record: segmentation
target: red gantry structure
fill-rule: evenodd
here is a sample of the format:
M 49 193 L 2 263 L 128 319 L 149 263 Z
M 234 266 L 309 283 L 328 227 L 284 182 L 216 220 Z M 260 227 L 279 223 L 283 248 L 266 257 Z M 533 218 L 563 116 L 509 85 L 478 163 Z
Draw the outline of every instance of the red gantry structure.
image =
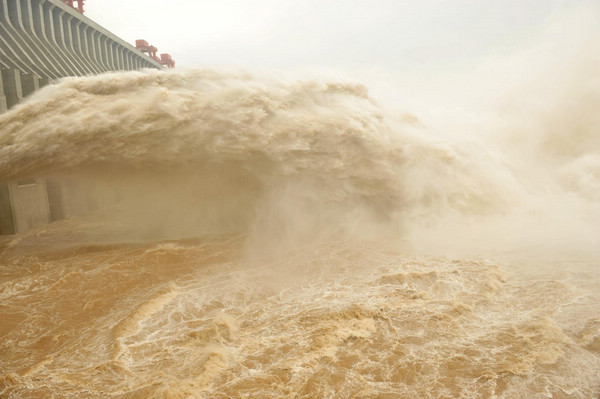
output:
M 156 55 L 158 50 L 155 46 L 150 45 L 146 40 L 140 39 L 136 41 L 136 48 L 143 53 L 147 53 L 149 57 L 158 62 L 162 65 L 171 68 L 175 68 L 175 62 L 169 54 L 164 53 L 160 54 L 160 58 Z
M 175 66 L 175 62 L 171 57 L 170 55 L 165 53 L 161 53 L 159 63 L 169 68 L 174 68 Z
M 84 2 L 85 0 L 63 0 L 63 2 L 75 9 L 82 14 L 84 14 Z M 77 7 L 75 7 L 74 2 L 76 1 L 77 3 Z
M 156 52 L 159 50 L 157 48 L 151 45 L 149 45 L 147 41 L 140 39 L 141 40 L 136 40 L 136 48 L 142 52 L 144 53 L 148 53 L 148 56 L 156 61 L 157 61 L 161 60 L 156 56 Z

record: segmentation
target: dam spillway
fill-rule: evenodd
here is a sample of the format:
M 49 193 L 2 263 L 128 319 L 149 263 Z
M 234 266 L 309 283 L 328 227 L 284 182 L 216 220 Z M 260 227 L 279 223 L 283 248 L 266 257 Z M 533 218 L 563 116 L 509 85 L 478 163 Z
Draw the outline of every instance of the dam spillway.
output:
M 0 0 L 0 67 L 2 71 L 2 83 L 0 87 L 0 112 L 5 111 L 18 103 L 21 99 L 49 82 L 63 77 L 92 75 L 112 71 L 122 71 L 146 68 L 163 68 L 160 63 L 144 54 L 133 46 L 97 24 L 60 0 Z
M 136 48 L 82 14 L 82 0 L 79 5 L 80 11 L 60 0 L 0 0 L 0 115 L 20 103 L 23 99 L 46 85 L 64 77 L 95 75 L 113 71 L 126 71 L 150 68 L 164 68 L 156 54 L 144 54 L 145 48 Z M 26 231 L 33 227 L 69 216 L 72 212 L 64 205 L 74 196 L 65 192 L 64 182 L 51 181 L 43 177 L 36 176 L 13 181 L 0 181 L 0 234 L 12 234 Z M 167 58 L 170 67 L 173 63 L 167 53 Z

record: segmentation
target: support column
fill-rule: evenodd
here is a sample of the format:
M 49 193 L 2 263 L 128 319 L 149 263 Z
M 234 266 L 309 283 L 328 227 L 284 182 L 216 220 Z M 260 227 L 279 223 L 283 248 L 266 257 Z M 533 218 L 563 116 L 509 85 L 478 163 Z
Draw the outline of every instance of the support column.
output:
M 7 106 L 6 97 L 4 94 L 4 89 L 2 80 L 0 77 L 0 114 L 7 111 L 8 107 Z
M 21 72 L 16 69 L 1 69 L 2 78 L 2 82 L 4 87 L 4 93 L 6 97 L 7 108 L 9 109 L 20 102 L 23 97 L 21 79 Z
M 21 74 L 22 92 L 24 98 L 36 91 L 40 89 L 39 80 L 40 79 L 38 76 L 31 74 Z
M 131 66 L 131 60 L 129 52 L 125 50 L 123 50 L 124 66 L 125 70 L 127 70 L 128 71 L 132 69 Z
M 128 70 L 126 56 L 127 58 L 126 49 L 120 46 L 119 46 L 118 50 L 121 64 L 121 70 L 126 71 Z
M 41 77 L 43 78 L 39 78 L 38 83 L 40 89 L 44 87 L 52 82 L 49 78 L 45 77 Z

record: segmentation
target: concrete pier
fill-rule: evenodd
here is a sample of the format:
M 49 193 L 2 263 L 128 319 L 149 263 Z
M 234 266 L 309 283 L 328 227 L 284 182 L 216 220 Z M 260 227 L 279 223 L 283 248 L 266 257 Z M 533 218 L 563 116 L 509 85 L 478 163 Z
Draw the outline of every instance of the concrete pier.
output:
M 22 100 L 23 96 L 21 77 L 21 72 L 16 69 L 1 69 L 0 71 L 3 84 L 4 94 L 6 99 L 7 107 L 10 108 L 18 104 Z
M 0 77 L 0 114 L 7 111 L 8 108 L 7 107 L 6 97 L 4 94 L 4 89 L 2 80 Z

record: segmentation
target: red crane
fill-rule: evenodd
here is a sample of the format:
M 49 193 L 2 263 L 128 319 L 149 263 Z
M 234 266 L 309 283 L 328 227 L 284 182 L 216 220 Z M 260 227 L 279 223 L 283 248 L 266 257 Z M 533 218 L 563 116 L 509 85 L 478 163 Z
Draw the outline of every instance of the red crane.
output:
M 82 14 L 84 14 L 84 2 L 85 0 L 63 0 L 64 3 L 75 9 Z M 77 7 L 75 7 L 74 2 L 76 1 L 77 3 Z
M 160 61 L 156 54 L 158 50 L 157 48 L 151 45 L 149 45 L 147 41 L 143 40 L 136 40 L 136 48 L 142 52 L 144 53 L 148 53 L 148 56 L 156 61 Z
M 159 62 L 163 65 L 169 68 L 174 68 L 175 66 L 175 62 L 169 54 L 161 53 L 160 56 L 160 60 Z
M 142 39 L 138 39 L 135 43 L 137 49 L 144 53 L 148 53 L 148 56 L 163 65 L 169 68 L 175 68 L 175 62 L 169 54 L 162 53 L 159 59 L 156 54 L 158 50 L 157 48 L 153 46 L 148 44 L 148 42 Z

